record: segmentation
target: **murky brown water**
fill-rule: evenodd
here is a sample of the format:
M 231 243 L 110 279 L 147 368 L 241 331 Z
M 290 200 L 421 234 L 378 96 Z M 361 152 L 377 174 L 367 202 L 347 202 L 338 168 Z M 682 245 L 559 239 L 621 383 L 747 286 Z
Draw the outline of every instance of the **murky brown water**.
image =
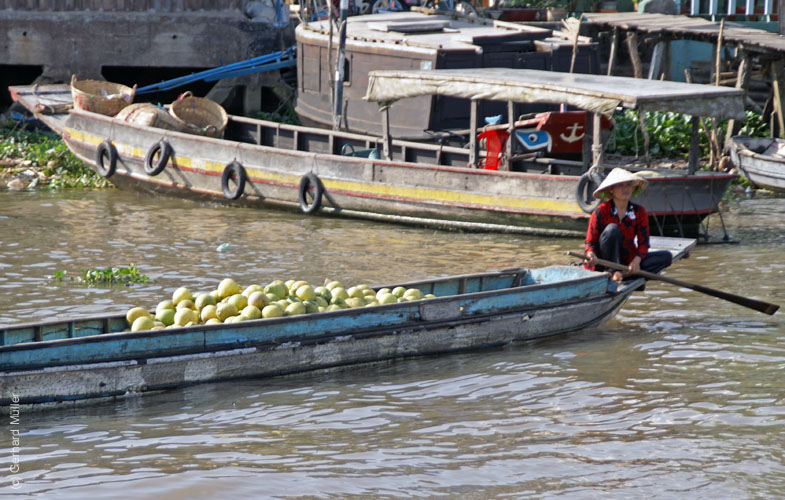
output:
M 603 498 L 731 499 L 781 497 L 785 487 L 785 383 L 785 332 L 780 313 L 773 318 L 720 300 L 659 283 L 650 283 L 645 292 L 634 295 L 617 317 L 604 327 L 560 338 L 484 352 L 404 361 L 333 372 L 200 386 L 56 412 L 21 414 L 19 472 L 11 473 L 11 436 L 0 428 L 0 497 L 76 499 L 93 498 Z M 244 285 L 293 278 L 378 283 L 511 267 L 566 263 L 565 250 L 582 248 L 579 241 L 500 235 L 446 233 L 359 221 L 301 217 L 295 214 L 227 208 L 112 191 L 62 194 L 0 193 L 0 324 L 127 310 L 132 305 L 152 306 L 180 285 L 207 291 L 228 275 Z M 785 199 L 757 199 L 734 202 L 724 219 L 739 245 L 705 245 L 668 271 L 670 276 L 785 305 Z M 127 265 L 131 262 L 156 282 L 147 285 L 97 289 L 53 282 L 54 271 Z M 216 251 L 223 242 L 233 246 L 229 254 Z

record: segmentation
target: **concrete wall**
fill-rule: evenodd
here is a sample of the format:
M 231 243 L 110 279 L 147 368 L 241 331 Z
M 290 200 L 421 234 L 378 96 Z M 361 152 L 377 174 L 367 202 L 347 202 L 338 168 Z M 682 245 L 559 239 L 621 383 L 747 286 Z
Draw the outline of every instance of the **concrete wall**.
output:
M 5 10 L 0 17 L 0 63 L 7 65 L 30 65 L 43 67 L 43 77 L 69 82 L 72 73 L 81 78 L 101 78 L 101 71 L 104 66 L 208 68 L 239 61 L 281 49 L 281 32 L 269 23 L 250 20 L 237 10 L 185 12 L 73 11 L 45 11 Z

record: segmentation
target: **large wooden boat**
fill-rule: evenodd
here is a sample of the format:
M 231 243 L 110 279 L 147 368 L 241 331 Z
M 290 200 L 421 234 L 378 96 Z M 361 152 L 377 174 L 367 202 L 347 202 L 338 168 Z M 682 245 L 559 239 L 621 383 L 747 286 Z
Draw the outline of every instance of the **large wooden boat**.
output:
M 755 138 L 743 136 L 733 136 L 728 144 L 731 160 L 742 175 L 757 187 L 768 189 L 775 191 L 785 192 L 785 140 L 774 138 Z
M 596 153 L 590 163 L 526 155 L 518 157 L 505 150 L 497 170 L 480 168 L 486 155 L 478 146 L 478 129 L 469 130 L 469 148 L 393 139 L 389 133 L 377 136 L 290 125 L 234 116 L 230 117 L 223 138 L 207 137 L 131 123 L 83 110 L 64 110 L 71 98 L 69 87 L 64 86 L 10 87 L 13 97 L 63 137 L 71 152 L 119 187 L 156 193 L 245 204 L 297 208 L 304 212 L 365 218 L 433 227 L 575 237 L 584 237 L 591 206 L 584 195 L 602 172 L 616 165 L 603 163 L 601 134 L 585 134 L 584 142 Z M 451 96 L 471 99 L 491 98 L 505 102 L 561 103 L 593 112 L 599 131 L 600 115 L 610 116 L 617 107 L 651 110 L 670 110 L 722 119 L 743 119 L 742 91 L 730 88 L 638 79 L 488 67 L 480 73 L 474 70 L 440 70 L 405 72 L 372 72 L 367 99 L 380 103 L 427 95 Z M 649 186 L 636 201 L 642 203 L 650 214 L 652 234 L 693 238 L 701 234 L 701 221 L 716 210 L 735 175 L 698 169 L 697 154 L 686 169 L 656 168 L 642 164 L 628 167 L 649 178 Z
M 341 128 L 349 131 L 377 135 L 383 133 L 376 103 L 364 101 L 371 70 L 390 69 L 394 70 L 474 68 L 479 72 L 488 67 L 502 67 L 569 72 L 572 61 L 572 44 L 554 34 L 553 30 L 527 25 L 466 16 L 408 11 L 349 17 L 346 22 L 345 63 Z M 333 79 L 337 47 L 337 31 L 330 29 L 329 20 L 298 25 L 296 29 L 298 84 L 296 110 L 303 124 L 333 128 Z M 469 128 L 469 100 L 445 96 L 422 96 L 395 107 L 390 113 L 390 131 L 395 137 L 415 140 L 428 139 L 442 132 Z M 577 73 L 599 73 L 598 44 L 582 36 L 577 46 L 573 71 Z M 486 98 L 479 103 L 479 119 L 507 113 L 506 104 Z M 556 105 L 520 102 L 514 107 L 515 116 L 558 109 Z
M 130 333 L 125 316 L 106 316 L 0 327 L 0 407 L 28 405 L 57 406 L 62 403 L 113 397 L 186 385 L 248 377 L 272 376 L 349 365 L 486 348 L 571 332 L 601 324 L 615 315 L 633 291 L 644 283 L 641 277 L 619 285 L 609 280 L 609 274 L 589 271 L 577 266 L 553 266 L 536 269 L 518 269 L 440 278 L 395 285 L 434 294 L 436 298 L 293 316 Z M 695 243 L 691 240 L 663 241 L 658 244 L 666 244 L 677 259 Z

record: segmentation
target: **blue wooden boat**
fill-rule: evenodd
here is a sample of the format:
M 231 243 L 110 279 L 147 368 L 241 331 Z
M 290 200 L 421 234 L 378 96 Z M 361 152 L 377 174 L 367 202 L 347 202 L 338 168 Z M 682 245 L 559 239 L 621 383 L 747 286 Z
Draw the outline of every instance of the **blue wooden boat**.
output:
M 63 403 L 122 396 L 131 393 L 161 390 L 185 385 L 247 377 L 266 377 L 348 365 L 501 346 L 511 343 L 567 333 L 599 325 L 610 318 L 619 310 L 632 292 L 643 284 L 642 277 L 617 286 L 607 274 L 589 271 L 577 266 L 552 266 L 535 269 L 519 269 L 445 277 L 390 286 L 416 287 L 437 297 L 431 299 L 227 324 L 208 325 L 130 333 L 125 316 L 117 315 L 0 327 L 0 408 L 14 405 L 59 406 Z M 672 250 L 676 258 L 689 249 L 695 240 L 678 240 L 690 242 Z

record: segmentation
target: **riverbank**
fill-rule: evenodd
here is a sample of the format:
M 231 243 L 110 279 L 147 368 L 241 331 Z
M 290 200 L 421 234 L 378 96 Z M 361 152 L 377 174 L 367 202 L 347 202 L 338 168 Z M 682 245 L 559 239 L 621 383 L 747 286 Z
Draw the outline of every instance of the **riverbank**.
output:
M 48 130 L 36 126 L 34 122 L 16 122 L 0 115 L 0 188 L 17 191 L 39 189 L 88 188 L 111 188 L 112 184 L 97 174 L 72 154 L 58 135 Z

